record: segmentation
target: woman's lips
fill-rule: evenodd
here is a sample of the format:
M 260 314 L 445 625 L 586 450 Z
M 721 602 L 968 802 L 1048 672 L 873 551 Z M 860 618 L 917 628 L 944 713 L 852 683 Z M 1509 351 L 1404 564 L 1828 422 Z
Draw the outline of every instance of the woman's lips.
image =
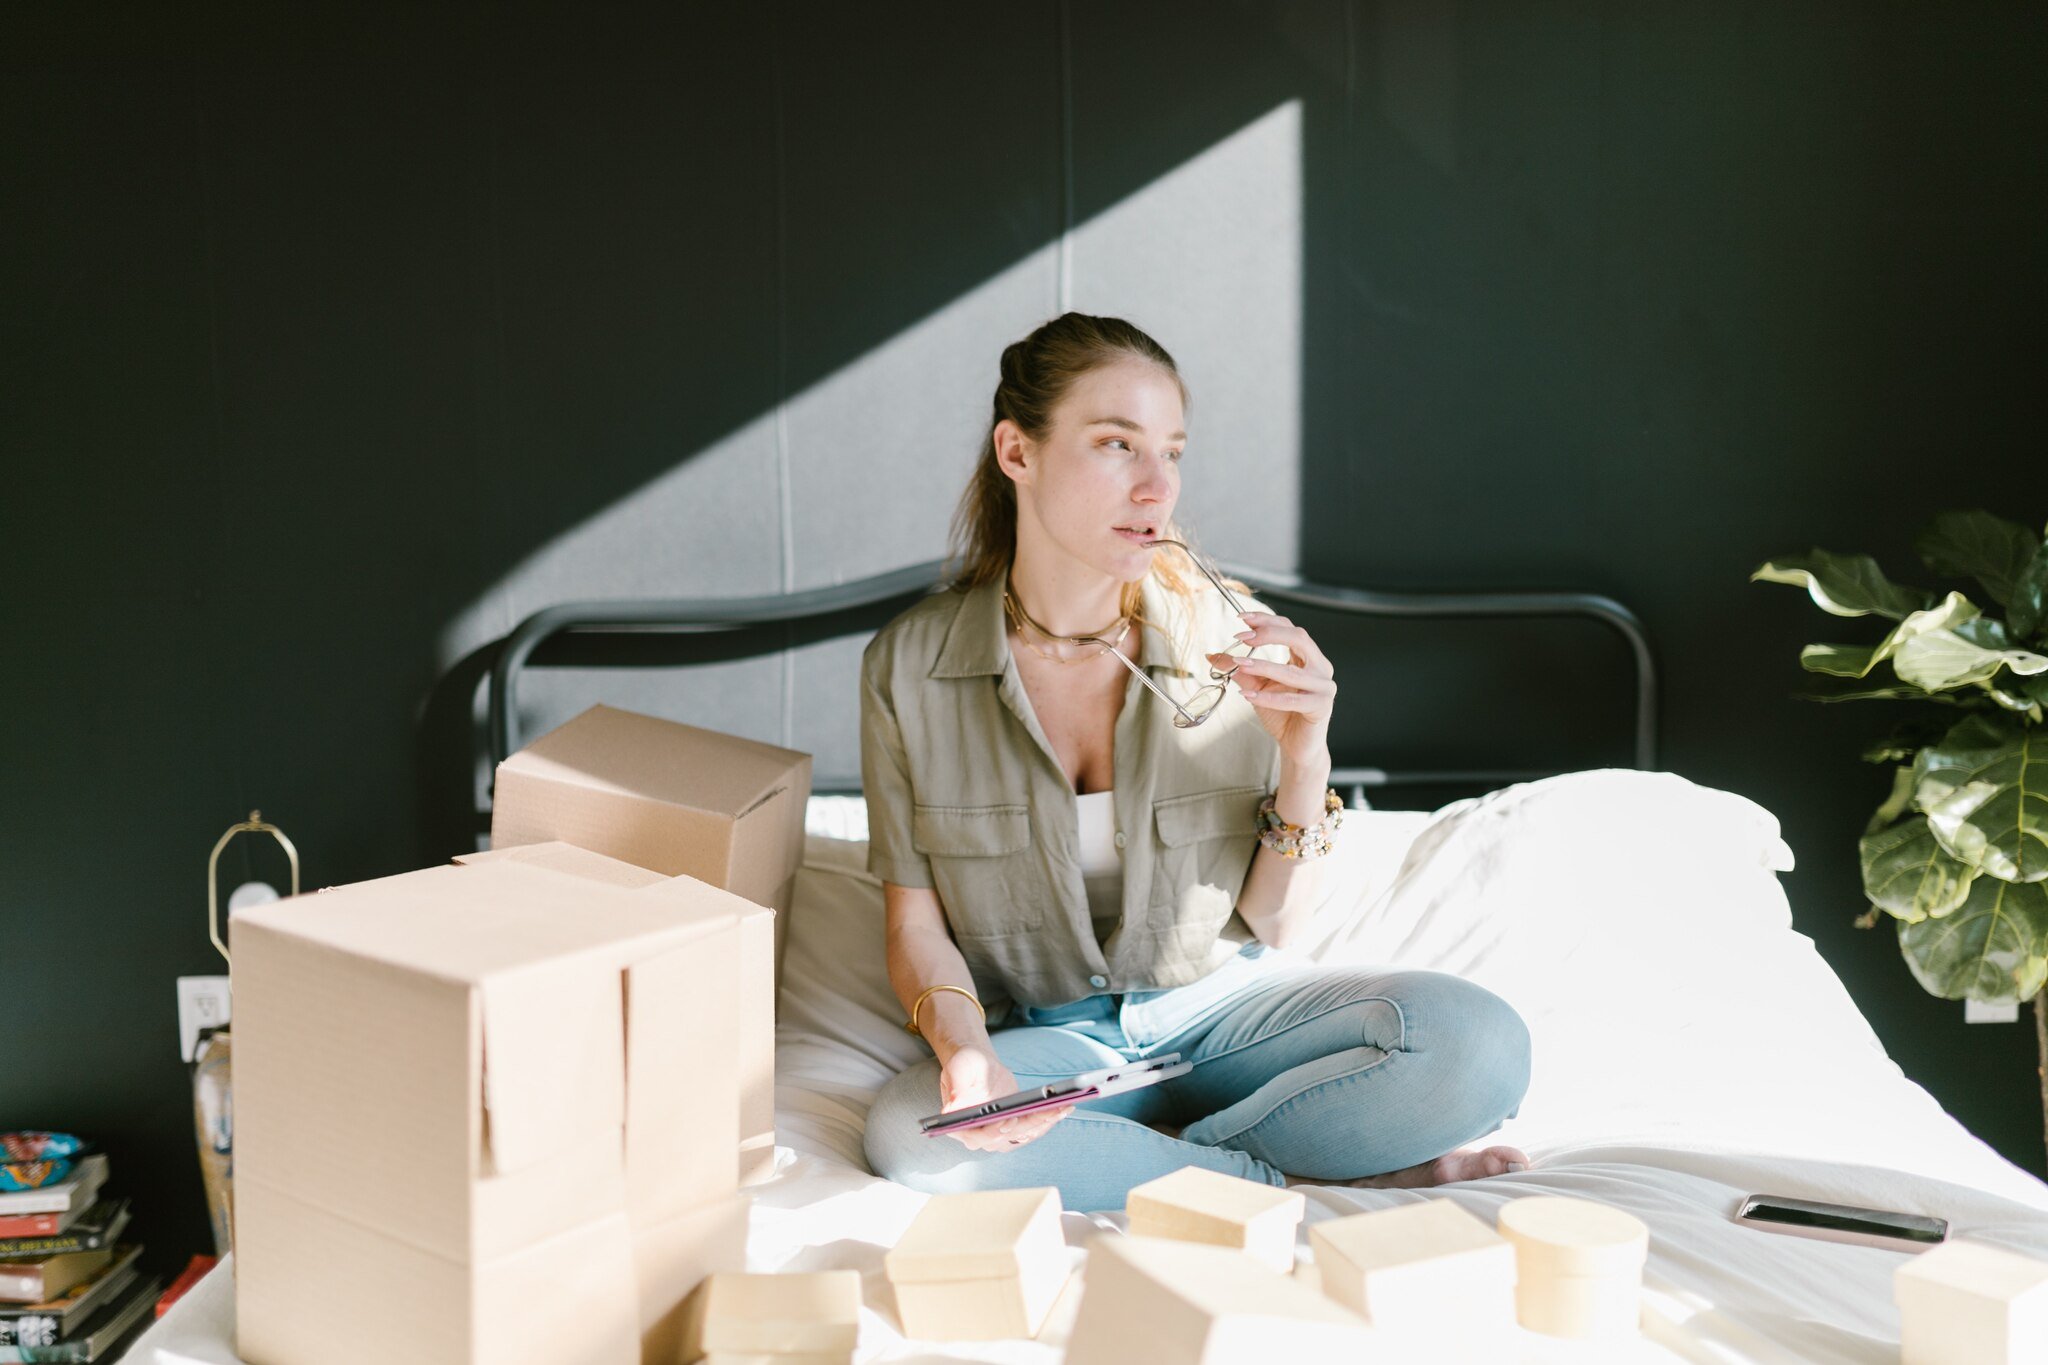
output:
M 1118 535 L 1133 543 L 1141 545 L 1149 545 L 1155 538 L 1154 532 L 1133 530 L 1122 528 L 1115 528 Z

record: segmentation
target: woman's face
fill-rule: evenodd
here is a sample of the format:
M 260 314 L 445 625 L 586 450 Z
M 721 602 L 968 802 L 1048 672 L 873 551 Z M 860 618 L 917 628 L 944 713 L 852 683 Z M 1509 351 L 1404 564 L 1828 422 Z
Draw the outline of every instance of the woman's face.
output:
M 1185 441 L 1183 406 L 1178 383 L 1168 371 L 1148 361 L 1130 358 L 1091 371 L 1076 382 L 1054 412 L 1052 427 L 1017 474 L 1021 509 L 1036 517 L 1048 537 L 1069 555 L 1126 583 L 1144 577 L 1154 553 L 1145 543 L 1165 534 L 1179 495 L 1181 454 Z

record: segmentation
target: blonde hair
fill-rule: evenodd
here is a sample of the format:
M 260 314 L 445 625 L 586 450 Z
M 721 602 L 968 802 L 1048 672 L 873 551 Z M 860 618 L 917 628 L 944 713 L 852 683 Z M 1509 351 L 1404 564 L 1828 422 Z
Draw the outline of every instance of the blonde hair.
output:
M 1018 510 L 1014 483 L 998 464 L 993 428 L 1004 418 L 1011 420 L 1034 440 L 1043 440 L 1051 430 L 1055 410 L 1079 379 L 1096 369 L 1133 358 L 1156 364 L 1174 379 L 1186 410 L 1191 398 L 1171 355 L 1144 331 L 1124 319 L 1067 312 L 1045 323 L 1003 350 L 990 421 L 975 468 L 953 515 L 949 563 L 958 562 L 946 586 L 959 593 L 999 578 L 1015 560 Z M 1182 638 L 1174 642 L 1184 654 L 1191 645 L 1186 632 L 1196 618 L 1195 599 L 1209 585 L 1179 549 L 1155 551 L 1147 577 L 1185 603 Z M 1161 628 L 1142 615 L 1142 580 L 1123 585 L 1119 610 L 1149 628 Z M 1186 530 L 1170 520 L 1160 530 L 1161 536 L 1195 545 Z M 1249 587 L 1216 571 L 1236 591 L 1249 594 Z

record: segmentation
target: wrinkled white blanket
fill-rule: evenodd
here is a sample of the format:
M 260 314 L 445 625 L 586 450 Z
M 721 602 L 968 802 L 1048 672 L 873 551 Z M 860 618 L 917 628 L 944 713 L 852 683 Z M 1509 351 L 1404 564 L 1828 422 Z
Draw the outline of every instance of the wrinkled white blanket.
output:
M 1529 1022 L 1535 1049 L 1531 1085 L 1517 1117 L 1474 1145 L 1510 1142 L 1531 1154 L 1527 1172 L 1426 1191 L 1311 1189 L 1309 1220 L 1430 1197 L 1449 1197 L 1488 1221 L 1504 1200 L 1533 1192 L 1580 1195 L 1630 1210 L 1651 1227 L 1643 1342 L 1599 1351 L 1523 1334 L 1525 1361 L 1896 1362 L 1898 1326 L 1890 1275 L 1908 1254 L 1765 1234 L 1730 1221 L 1743 1194 L 1765 1192 L 1939 1214 L 1959 1233 L 2048 1258 L 2048 1187 L 1973 1137 L 1890 1061 L 1836 977 L 1792 922 L 1777 872 L 1793 865 L 1774 816 L 1752 802 L 1666 773 L 1603 768 L 1515 786 L 1431 812 L 1350 812 L 1304 956 L 1327 963 L 1390 963 L 1457 972 L 1505 997 Z M 779 1171 L 756 1195 L 749 1255 L 751 1269 L 858 1268 L 867 1288 L 860 1360 L 1057 1362 L 1082 1282 L 1078 1277 L 1038 1340 L 933 1348 L 901 1340 L 880 1262 L 924 1198 L 866 1173 L 860 1154 L 860 1126 L 876 1089 L 923 1050 L 901 1027 L 883 968 L 880 887 L 865 874 L 863 842 L 812 835 L 792 917 L 778 1048 Z M 232 1282 L 216 1273 L 179 1303 L 129 1359 L 156 1365 L 231 1362 Z M 812 829 L 861 834 L 856 813 L 817 802 Z M 1122 1220 L 1068 1214 L 1069 1239 L 1078 1249 Z

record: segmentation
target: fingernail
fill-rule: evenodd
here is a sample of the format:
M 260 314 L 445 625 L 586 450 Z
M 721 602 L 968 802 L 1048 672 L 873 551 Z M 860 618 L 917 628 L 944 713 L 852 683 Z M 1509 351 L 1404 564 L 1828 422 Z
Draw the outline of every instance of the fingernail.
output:
M 1256 632 L 1249 630 L 1237 633 L 1234 638 L 1247 641 L 1251 640 Z
M 1508 1162 L 1506 1170 L 1511 1173 L 1522 1171 L 1526 1169 L 1525 1163 L 1517 1162 Z

